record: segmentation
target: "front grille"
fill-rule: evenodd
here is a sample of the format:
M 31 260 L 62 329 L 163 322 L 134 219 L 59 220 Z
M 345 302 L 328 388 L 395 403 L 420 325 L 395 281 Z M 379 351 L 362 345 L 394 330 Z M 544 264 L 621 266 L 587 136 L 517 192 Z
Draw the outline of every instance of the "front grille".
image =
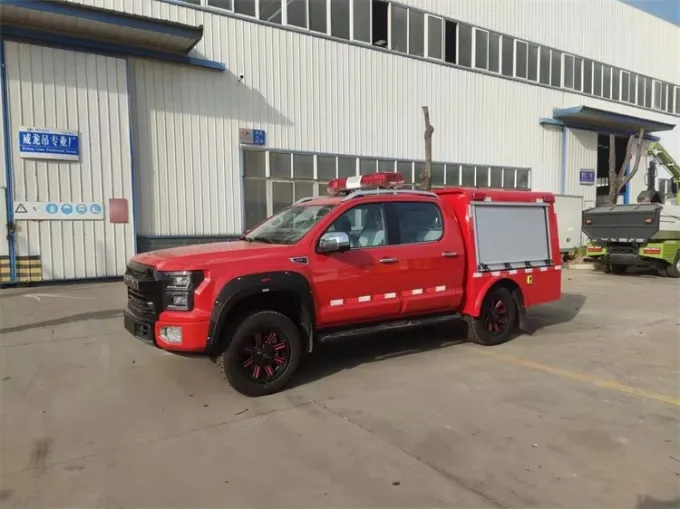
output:
M 155 279 L 153 268 L 151 267 L 131 262 L 128 266 L 125 277 L 133 284 L 128 284 L 128 307 L 138 318 L 152 322 L 156 320 L 161 311 L 162 299 L 162 282 Z

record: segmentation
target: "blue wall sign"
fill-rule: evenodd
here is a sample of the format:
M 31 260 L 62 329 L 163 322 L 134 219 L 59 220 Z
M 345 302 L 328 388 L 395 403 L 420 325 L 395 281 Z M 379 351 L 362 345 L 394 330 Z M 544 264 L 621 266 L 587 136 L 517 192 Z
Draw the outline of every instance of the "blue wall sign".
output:
M 594 185 L 596 178 L 596 174 L 595 170 L 581 169 L 579 175 L 579 183 L 582 185 Z
M 78 131 L 51 129 L 45 129 L 26 127 L 20 127 L 18 133 L 18 144 L 20 157 L 34 159 L 47 159 L 65 161 L 79 161 L 80 157 L 80 143 Z
M 251 129 L 243 128 L 239 130 L 239 141 L 241 144 L 262 146 L 266 145 L 266 131 L 259 129 Z

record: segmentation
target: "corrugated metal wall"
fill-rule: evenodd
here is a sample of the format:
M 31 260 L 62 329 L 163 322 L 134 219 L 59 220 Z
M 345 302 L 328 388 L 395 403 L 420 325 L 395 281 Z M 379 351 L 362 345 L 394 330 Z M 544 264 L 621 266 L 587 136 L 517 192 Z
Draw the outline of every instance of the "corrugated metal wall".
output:
M 139 234 L 156 235 L 215 235 L 239 233 L 241 202 L 237 143 L 239 127 L 265 128 L 269 148 L 393 158 L 423 159 L 421 105 L 429 105 L 435 130 L 434 158 L 438 160 L 532 168 L 531 188 L 560 192 L 561 132 L 540 126 L 539 119 L 552 116 L 553 109 L 584 104 L 622 113 L 678 124 L 678 118 L 617 103 L 508 80 L 345 43 L 154 0 L 78 0 L 82 2 L 206 27 L 204 40 L 196 48 L 196 55 L 227 63 L 228 72 L 218 73 L 143 60 L 134 62 L 135 104 L 139 162 L 140 207 Z M 669 67 L 667 49 L 680 31 L 615 0 L 544 2 L 512 0 L 491 5 L 490 0 L 457 2 L 427 0 L 411 0 L 406 3 L 624 67 L 679 83 L 680 71 Z M 574 169 L 592 156 L 585 146 L 573 144 L 570 163 Z M 670 136 L 669 151 L 680 155 L 680 131 Z M 546 24 L 544 19 L 559 20 L 559 26 Z
M 597 133 L 585 131 L 568 129 L 566 138 L 567 148 L 566 182 L 565 194 L 570 195 L 579 195 L 583 196 L 583 207 L 587 208 L 595 206 L 596 198 L 596 185 L 581 185 L 579 182 L 579 174 L 581 169 L 588 169 L 597 170 L 598 148 L 598 137 Z
M 131 199 L 129 112 L 125 60 L 11 42 L 6 42 L 6 54 L 11 132 L 16 137 L 20 126 L 79 130 L 81 154 L 79 162 L 63 162 L 20 158 L 16 146 L 12 146 L 13 160 L 14 199 L 38 202 L 100 202 L 106 207 L 110 197 Z M 133 224 L 112 224 L 107 220 L 67 220 L 21 221 L 17 218 L 16 248 L 18 257 L 40 256 L 43 280 L 114 276 L 124 274 L 127 260 L 134 250 Z

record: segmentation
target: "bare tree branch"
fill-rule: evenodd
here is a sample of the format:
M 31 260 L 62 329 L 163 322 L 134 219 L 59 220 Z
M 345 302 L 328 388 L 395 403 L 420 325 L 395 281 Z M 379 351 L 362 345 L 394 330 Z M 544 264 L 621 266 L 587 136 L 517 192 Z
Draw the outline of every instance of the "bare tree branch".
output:
M 431 176 L 432 154 L 432 137 L 434 132 L 434 128 L 431 124 L 429 110 L 428 106 L 422 106 L 425 124 L 424 142 L 425 140 L 425 166 L 418 176 L 418 180 L 421 188 L 427 190 L 431 190 Z

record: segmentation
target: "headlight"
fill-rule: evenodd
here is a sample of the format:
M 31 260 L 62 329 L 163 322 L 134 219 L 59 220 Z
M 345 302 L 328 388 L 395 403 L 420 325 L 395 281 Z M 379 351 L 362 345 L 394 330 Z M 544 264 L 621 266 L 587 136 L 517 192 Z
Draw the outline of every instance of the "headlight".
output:
M 181 272 L 169 272 L 162 274 L 166 282 L 164 296 L 164 309 L 168 310 L 187 311 L 193 309 L 194 303 L 194 291 L 204 279 L 204 275 L 202 271 L 185 271 Z

